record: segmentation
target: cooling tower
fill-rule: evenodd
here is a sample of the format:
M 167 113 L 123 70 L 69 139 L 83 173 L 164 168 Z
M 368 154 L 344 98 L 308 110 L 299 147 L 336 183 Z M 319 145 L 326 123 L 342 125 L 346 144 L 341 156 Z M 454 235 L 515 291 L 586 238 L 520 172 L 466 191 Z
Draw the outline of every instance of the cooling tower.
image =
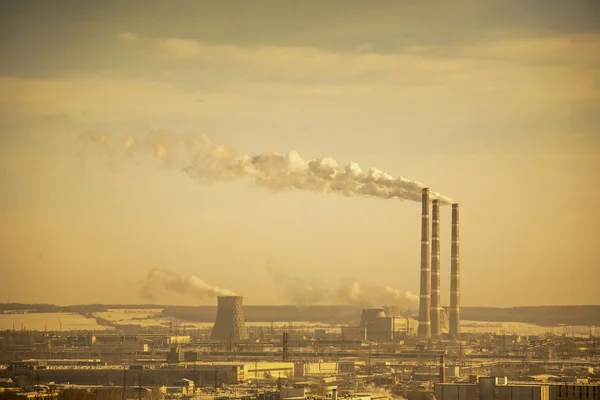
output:
M 220 296 L 218 300 L 217 316 L 211 333 L 211 340 L 226 341 L 232 340 L 236 341 L 240 340 L 244 340 L 248 338 L 243 316 L 242 305 L 243 297 L 239 296 Z
M 442 332 L 441 325 L 440 284 L 440 241 L 439 212 L 440 208 L 438 200 L 432 200 L 432 221 L 431 244 L 431 289 L 430 296 L 431 306 L 430 310 L 431 326 L 431 337 L 435 338 L 439 338 Z
M 419 317 L 418 334 L 419 339 L 426 339 L 430 337 L 430 267 L 429 224 L 429 189 L 423 189 L 422 194 L 422 214 L 421 245 L 420 290 Z
M 452 337 L 457 337 L 460 333 L 460 275 L 459 238 L 459 204 L 452 204 L 452 231 L 451 254 L 451 277 L 450 300 L 450 317 L 449 332 Z
M 360 326 L 362 327 L 366 327 L 368 326 L 377 320 L 377 318 L 381 318 L 386 316 L 385 311 L 382 309 L 364 309 L 362 310 Z

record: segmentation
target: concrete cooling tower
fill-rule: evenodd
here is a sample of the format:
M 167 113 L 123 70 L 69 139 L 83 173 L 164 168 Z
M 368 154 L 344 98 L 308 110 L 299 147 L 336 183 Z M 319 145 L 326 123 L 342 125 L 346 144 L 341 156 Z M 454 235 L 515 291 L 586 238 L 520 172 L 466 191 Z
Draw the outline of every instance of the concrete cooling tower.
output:
M 248 339 L 248 336 L 244 321 L 242 306 L 243 298 L 242 296 L 222 296 L 218 298 L 218 303 L 217 314 L 211 334 L 211 340 L 223 341 L 227 341 L 231 340 L 236 341 Z

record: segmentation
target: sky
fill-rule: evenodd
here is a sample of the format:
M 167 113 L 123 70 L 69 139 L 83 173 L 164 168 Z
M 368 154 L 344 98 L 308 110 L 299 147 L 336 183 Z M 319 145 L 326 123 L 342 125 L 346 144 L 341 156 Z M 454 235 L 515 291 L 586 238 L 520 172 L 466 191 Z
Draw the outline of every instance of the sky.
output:
M 463 306 L 500 306 L 572 304 L 600 304 L 600 238 L 597 227 L 600 220 L 600 5 L 597 1 L 333 1 L 91 1 L 63 0 L 48 2 L 4 0 L 0 20 L 0 302 L 40 302 L 60 304 L 109 303 L 214 304 L 214 299 L 167 291 L 150 300 L 141 290 L 150 270 L 159 269 L 184 278 L 193 275 L 211 285 L 243 295 L 245 304 L 290 304 L 289 288 L 270 271 L 313 288 L 337 287 L 341 282 L 356 281 L 371 289 L 384 286 L 417 294 L 420 263 L 420 203 L 298 190 L 266 190 L 251 179 L 200 181 L 181 170 L 190 161 L 183 150 L 172 150 L 172 160 L 151 152 L 130 155 L 122 145 L 131 134 L 139 140 L 154 135 L 206 134 L 212 141 L 244 154 L 297 152 L 307 160 L 330 156 L 342 166 L 354 162 L 423 183 L 461 204 L 461 293 Z M 449 304 L 450 209 L 441 208 L 442 305 Z

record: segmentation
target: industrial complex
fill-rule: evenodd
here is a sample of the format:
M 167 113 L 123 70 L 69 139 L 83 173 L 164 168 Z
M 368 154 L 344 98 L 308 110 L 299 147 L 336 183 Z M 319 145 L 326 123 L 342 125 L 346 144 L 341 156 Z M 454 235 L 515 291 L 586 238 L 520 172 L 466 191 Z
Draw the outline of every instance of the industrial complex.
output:
M 451 204 L 450 307 L 443 307 L 440 295 L 441 277 L 440 240 L 440 202 L 425 188 L 422 192 L 420 287 L 418 315 L 400 315 L 392 303 L 361 310 L 358 317 L 344 323 L 335 322 L 328 317 L 316 317 L 320 324 L 299 322 L 276 326 L 267 317 L 246 325 L 242 296 L 218 296 L 212 327 L 186 327 L 186 319 L 170 319 L 167 325 L 109 324 L 103 331 L 33 331 L 22 329 L 0 331 L 0 398 L 155 399 L 166 398 L 257 399 L 290 400 L 294 399 L 367 400 L 390 398 L 455 400 L 499 399 L 506 400 L 600 400 L 600 352 L 596 352 L 596 339 L 591 330 L 588 335 L 561 333 L 540 335 L 507 333 L 499 325 L 495 332 L 461 332 L 460 306 L 459 205 Z M 87 317 L 106 322 L 92 313 L 80 312 Z

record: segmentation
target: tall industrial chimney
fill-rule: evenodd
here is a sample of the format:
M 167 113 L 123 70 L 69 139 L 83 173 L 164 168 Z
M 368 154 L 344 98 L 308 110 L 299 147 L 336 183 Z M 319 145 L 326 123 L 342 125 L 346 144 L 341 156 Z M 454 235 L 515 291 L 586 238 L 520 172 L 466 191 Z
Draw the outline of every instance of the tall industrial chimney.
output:
M 211 334 L 211 340 L 225 341 L 234 340 L 244 340 L 248 338 L 243 316 L 242 305 L 243 298 L 240 296 L 220 296 L 218 299 L 217 315 L 215 321 Z
M 452 204 L 452 231 L 451 254 L 451 277 L 450 300 L 450 317 L 449 332 L 452 337 L 457 337 L 460 333 L 460 268 L 459 245 L 459 204 Z
M 437 199 L 432 201 L 432 222 L 431 245 L 431 295 L 430 299 L 431 303 L 430 313 L 431 323 L 431 336 L 434 338 L 438 338 L 442 335 L 441 322 L 440 286 L 440 242 L 439 211 L 440 209 L 439 202 Z
M 422 219 L 421 242 L 421 257 L 420 280 L 420 295 L 419 314 L 418 337 L 421 339 L 426 339 L 430 337 L 430 277 L 429 221 L 429 189 L 422 189 Z

